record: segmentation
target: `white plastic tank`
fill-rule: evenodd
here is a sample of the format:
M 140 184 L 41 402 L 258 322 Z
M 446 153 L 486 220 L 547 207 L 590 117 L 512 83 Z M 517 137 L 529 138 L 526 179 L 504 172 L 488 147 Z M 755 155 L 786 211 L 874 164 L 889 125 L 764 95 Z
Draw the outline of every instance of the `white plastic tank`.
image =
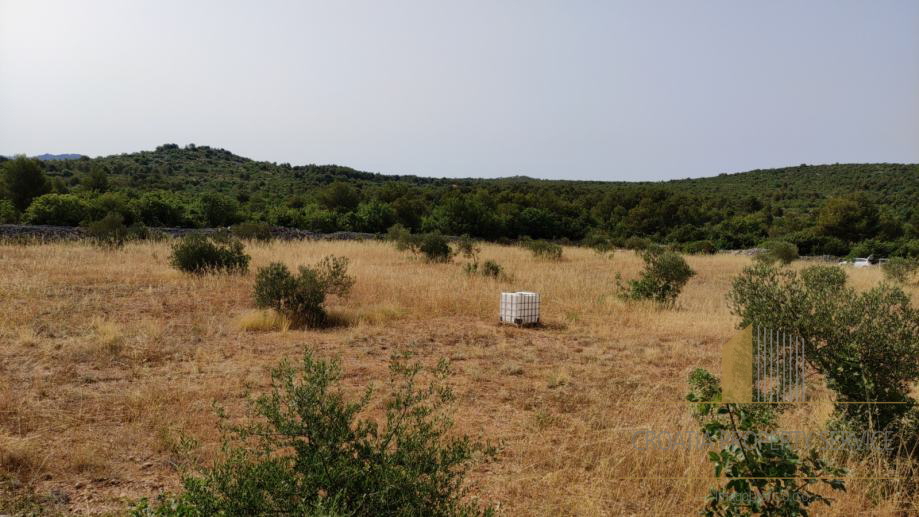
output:
M 500 311 L 499 317 L 501 322 L 519 325 L 534 325 L 539 323 L 540 317 L 540 301 L 539 294 L 534 292 L 501 292 Z

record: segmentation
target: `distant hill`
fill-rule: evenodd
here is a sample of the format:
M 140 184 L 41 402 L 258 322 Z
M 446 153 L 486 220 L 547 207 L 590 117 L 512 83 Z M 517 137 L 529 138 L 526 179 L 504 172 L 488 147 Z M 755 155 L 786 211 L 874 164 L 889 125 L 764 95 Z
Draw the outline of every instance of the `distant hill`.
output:
M 466 233 L 484 238 L 517 237 L 581 239 L 596 233 L 620 240 L 637 236 L 660 242 L 688 243 L 709 241 L 719 248 L 749 247 L 769 238 L 785 238 L 796 242 L 806 252 L 834 254 L 856 242 L 873 237 L 889 241 L 919 236 L 919 164 L 890 163 L 802 165 L 726 174 L 702 178 L 652 182 L 543 180 L 520 176 L 492 179 L 460 178 L 435 178 L 366 172 L 339 165 L 296 165 L 252 160 L 223 149 L 205 146 L 165 144 L 152 150 L 94 158 L 44 161 L 47 174 L 79 192 L 82 180 L 94 169 L 107 172 L 109 188 L 136 197 L 151 190 L 168 193 L 185 207 L 186 221 L 205 224 L 198 199 L 220 193 L 239 205 L 236 217 L 317 231 L 348 230 L 378 232 L 397 222 L 417 231 L 436 230 L 455 235 Z M 858 213 L 869 221 L 841 221 L 835 231 L 817 223 L 818 210 L 831 198 L 861 194 L 855 203 L 871 205 Z M 850 205 L 842 205 L 837 212 L 843 220 Z M 846 233 L 845 227 L 851 223 L 858 231 Z
M 46 154 L 48 153 L 39 155 L 33 157 L 43 161 L 68 160 L 75 160 L 79 159 L 84 155 L 76 154 Z

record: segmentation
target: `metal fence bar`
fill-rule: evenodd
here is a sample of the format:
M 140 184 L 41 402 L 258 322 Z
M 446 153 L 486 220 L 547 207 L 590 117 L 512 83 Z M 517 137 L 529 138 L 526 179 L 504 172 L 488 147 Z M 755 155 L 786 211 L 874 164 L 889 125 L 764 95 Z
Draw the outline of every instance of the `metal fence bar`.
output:
M 806 397 L 806 372 L 805 341 L 799 336 L 788 333 L 779 329 L 757 326 L 754 330 L 753 386 L 754 390 L 753 400 L 759 402 L 804 402 Z
M 788 334 L 783 332 L 782 360 L 783 374 L 782 384 L 781 385 L 783 398 L 787 400 L 788 387 L 792 385 L 790 380 L 791 376 L 791 363 L 789 359 L 788 348 L 789 345 Z

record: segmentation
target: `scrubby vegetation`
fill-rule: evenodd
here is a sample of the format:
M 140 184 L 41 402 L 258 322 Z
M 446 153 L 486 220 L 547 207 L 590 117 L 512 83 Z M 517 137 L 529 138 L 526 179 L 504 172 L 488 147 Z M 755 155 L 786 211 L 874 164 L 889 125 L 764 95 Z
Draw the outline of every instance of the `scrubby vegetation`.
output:
M 846 273 L 837 266 L 813 266 L 797 272 L 760 264 L 745 269 L 734 281 L 728 299 L 733 312 L 741 317 L 741 326 L 751 324 L 784 331 L 803 338 L 807 363 L 826 378 L 828 387 L 837 394 L 836 415 L 842 424 L 865 430 L 896 432 L 913 450 L 919 439 L 919 429 L 916 425 L 916 401 L 909 395 L 919 376 L 919 310 L 912 306 L 910 296 L 898 287 L 882 284 L 861 292 L 846 284 Z M 879 404 L 866 404 L 862 402 L 883 402 Z
M 453 256 L 453 252 L 446 237 L 436 232 L 426 234 L 423 236 L 418 247 L 419 252 L 423 255 L 428 262 L 449 262 Z
M 242 240 L 266 242 L 272 239 L 271 226 L 265 223 L 250 222 L 246 222 L 235 225 L 231 228 L 231 233 L 236 237 Z
M 690 392 L 686 399 L 694 403 L 693 414 L 705 438 L 713 443 L 727 443 L 726 447 L 708 452 L 709 459 L 714 465 L 714 476 L 728 479 L 723 485 L 711 489 L 702 514 L 708 517 L 727 516 L 744 516 L 779 517 L 808 515 L 808 507 L 816 503 L 831 505 L 831 500 L 815 490 L 820 485 L 826 485 L 835 490 L 845 491 L 845 470 L 831 465 L 824 460 L 816 449 L 798 452 L 785 435 L 777 432 L 777 418 L 784 408 L 780 405 L 765 405 L 721 403 L 721 381 L 703 369 L 696 369 L 689 375 Z
M 913 283 L 919 280 L 916 275 L 919 275 L 919 257 L 911 258 L 899 257 L 895 257 L 882 264 L 882 270 L 888 279 L 898 283 L 905 284 Z
M 684 286 L 695 274 L 683 257 L 676 253 L 659 247 L 652 247 L 641 254 L 645 265 L 638 279 L 630 280 L 625 287 L 621 282 L 621 277 L 617 273 L 617 289 L 620 297 L 631 300 L 650 300 L 667 307 L 672 307 Z
M 123 217 L 117 213 L 110 213 L 101 220 L 91 223 L 87 227 L 87 233 L 92 241 L 101 246 L 116 248 L 121 247 L 130 236 L 128 228 L 124 224 Z
M 345 296 L 350 292 L 355 279 L 347 274 L 348 259 L 344 257 L 327 256 L 313 267 L 300 266 L 298 275 L 291 274 L 287 267 L 280 263 L 273 263 L 266 267 L 260 268 L 257 274 L 254 293 L 256 307 L 273 309 L 284 315 L 296 326 L 319 327 L 327 323 L 327 315 L 324 304 L 328 295 Z
M 716 461 L 701 450 L 685 453 L 635 448 L 629 429 L 690 433 L 706 429 L 691 422 L 677 394 L 686 391 L 686 374 L 700 366 L 719 365 L 721 346 L 745 317 L 722 302 L 732 279 L 754 263 L 749 256 L 721 254 L 685 257 L 696 273 L 676 298 L 681 310 L 662 312 L 647 304 L 618 303 L 610 297 L 615 271 L 630 279 L 640 278 L 644 262 L 630 252 L 609 258 L 582 247 L 565 246 L 563 263 L 534 259 L 526 250 L 477 241 L 479 271 L 493 258 L 517 277 L 509 286 L 464 275 L 461 267 L 470 260 L 454 256 L 455 265 L 425 265 L 377 242 L 317 241 L 275 241 L 246 249 L 259 267 L 274 262 L 312 266 L 328 255 L 348 255 L 348 274 L 360 279 L 344 305 L 328 296 L 328 320 L 355 322 L 314 332 L 288 328 L 289 318 L 273 309 L 257 310 L 252 301 L 255 275 L 217 275 L 204 278 L 177 274 L 166 263 L 172 242 L 134 242 L 116 253 L 79 243 L 1 244 L 0 312 L 6 316 L 0 331 L 0 427 L 0 508 L 16 516 L 19 501 L 34 501 L 36 514 L 126 513 L 127 501 L 148 497 L 150 511 L 194 510 L 179 480 L 200 479 L 201 500 L 227 504 L 254 493 L 272 497 L 285 486 L 251 484 L 268 458 L 283 457 L 283 480 L 295 467 L 296 450 L 279 447 L 262 456 L 255 441 L 237 441 L 230 432 L 227 450 L 253 452 L 232 476 L 210 408 L 215 399 L 227 407 L 227 425 L 267 424 L 266 418 L 241 411 L 245 393 L 266 394 L 265 370 L 285 358 L 298 357 L 306 341 L 317 356 L 342 358 L 341 391 L 347 404 L 356 401 L 369 383 L 381 389 L 354 421 L 375 421 L 383 430 L 390 387 L 385 381 L 390 352 L 409 346 L 426 365 L 446 356 L 460 366 L 451 380 L 458 396 L 448 412 L 457 422 L 447 437 L 482 436 L 501 445 L 500 462 L 473 464 L 462 485 L 470 490 L 463 503 L 491 504 L 507 515 L 578 514 L 691 514 L 704 507 L 709 486 L 716 489 L 722 502 L 742 503 L 747 497 L 727 498 L 751 487 L 738 478 L 749 467 L 719 453 Z M 849 331 L 829 335 L 838 351 L 826 350 L 839 372 L 829 377 L 815 368 L 808 380 L 808 405 L 795 404 L 777 415 L 782 430 L 821 431 L 832 425 L 864 430 L 855 423 L 867 416 L 907 437 L 914 413 L 835 412 L 835 402 L 854 399 L 866 386 L 877 400 L 904 381 L 916 389 L 910 377 L 909 331 L 886 334 L 907 311 L 884 297 L 856 299 L 847 292 L 866 293 L 883 282 L 879 268 L 829 268 L 813 285 L 842 283 L 845 290 L 827 297 L 821 287 L 788 295 L 801 322 L 821 321 L 822 299 L 856 304 L 850 311 L 831 312 Z M 790 484 L 832 499 L 830 509 L 814 499 L 806 508 L 810 513 L 912 515 L 918 502 L 914 484 L 917 470 L 905 447 L 882 457 L 821 453 L 826 464 L 847 469 L 845 478 L 824 469 L 826 478 L 845 480 L 845 493 L 820 482 Z M 541 330 L 496 328 L 497 292 L 518 289 L 537 291 L 544 301 Z M 773 458 L 776 467 L 807 477 L 808 451 L 792 443 Z M 787 317 L 772 304 L 786 302 L 767 281 L 754 315 Z M 877 364 L 907 365 L 885 378 L 876 377 Z M 734 478 L 708 481 L 721 461 L 723 477 L 735 468 Z M 738 428 L 757 415 L 737 407 Z M 897 284 L 916 303 L 919 286 Z M 771 267 L 780 275 L 807 269 L 799 263 L 790 268 Z M 718 407 L 699 424 L 727 417 Z M 850 386 L 839 395 L 824 380 Z M 163 490 L 174 493 L 161 506 L 155 496 Z M 792 471 L 787 451 L 799 458 Z M 431 378 L 421 372 L 418 389 Z M 757 447 L 765 460 L 772 448 Z M 184 449 L 193 439 L 201 447 Z
M 250 258 L 244 251 L 244 245 L 238 239 L 224 235 L 209 236 L 197 234 L 191 234 L 182 238 L 173 244 L 170 262 L 172 266 L 184 272 L 197 274 L 222 272 L 233 273 L 247 273 Z
M 760 247 L 763 251 L 756 255 L 755 259 L 769 264 L 778 263 L 784 265 L 789 264 L 799 258 L 798 250 L 797 246 L 789 242 L 777 240 L 770 240 L 761 244 Z
M 526 238 L 521 240 L 521 245 L 532 253 L 534 257 L 543 259 L 556 261 L 561 260 L 563 251 L 560 245 L 543 240 L 534 240 Z
M 118 209 L 129 226 L 136 220 L 148 226 L 223 227 L 247 221 L 324 232 L 343 230 L 382 233 L 397 223 L 414 234 L 470 235 L 480 239 L 522 238 L 579 241 L 601 250 L 611 246 L 639 249 L 642 241 L 673 245 L 689 253 L 704 253 L 712 249 L 749 248 L 771 238 L 793 243 L 802 255 L 919 256 L 919 165 L 881 164 L 806 165 L 697 179 L 650 183 L 550 181 L 516 177 L 491 180 L 426 178 L 372 174 L 334 165 L 295 166 L 253 161 L 207 146 L 165 144 L 155 150 L 105 157 L 41 162 L 21 157 L 2 162 L 3 198 L 11 202 L 16 212 L 2 218 L 42 224 L 74 225 L 99 220 L 112 210 L 92 210 L 99 197 L 116 192 L 125 196 Z
M 464 477 L 478 453 L 491 454 L 482 444 L 449 434 L 453 424 L 445 410 L 454 398 L 447 383 L 449 368 L 444 360 L 429 373 L 431 380 L 426 386 L 422 381 L 422 366 L 396 354 L 391 361 L 393 392 L 385 402 L 385 424 L 359 416 L 370 406 L 372 390 L 350 401 L 338 386 L 341 374 L 339 363 L 320 360 L 307 353 L 299 369 L 283 363 L 273 370 L 270 392 L 254 400 L 252 407 L 260 420 L 248 425 L 230 427 L 222 459 L 213 467 L 185 477 L 183 492 L 151 504 L 145 500 L 133 511 L 136 516 L 244 515 L 374 516 L 391 515 L 414 516 L 467 516 L 491 514 L 489 510 L 465 501 Z

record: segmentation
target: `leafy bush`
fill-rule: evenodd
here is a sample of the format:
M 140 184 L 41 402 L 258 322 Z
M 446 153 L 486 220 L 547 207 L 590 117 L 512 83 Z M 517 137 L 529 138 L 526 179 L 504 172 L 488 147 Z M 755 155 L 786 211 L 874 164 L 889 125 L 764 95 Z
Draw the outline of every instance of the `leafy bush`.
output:
M 837 393 L 836 416 L 864 430 L 881 431 L 897 431 L 906 427 L 909 412 L 916 403 L 909 394 L 912 387 L 919 379 L 919 342 L 914 337 L 919 334 L 919 310 L 911 306 L 910 297 L 900 288 L 884 284 L 862 292 L 846 285 L 846 273 L 837 266 L 812 266 L 799 272 L 777 269 L 763 263 L 745 269 L 734 281 L 727 299 L 732 312 L 741 317 L 741 327 L 749 324 L 786 331 L 803 339 L 806 361 L 825 377 L 828 386 Z M 850 404 L 873 401 L 899 402 L 895 404 Z
M 133 224 L 139 219 L 134 205 L 124 193 L 118 192 L 106 192 L 89 200 L 86 218 L 91 221 L 98 221 L 113 213 L 120 215 L 124 224 L 129 225 Z
M 894 257 L 890 259 L 882 265 L 882 270 L 888 279 L 898 283 L 906 284 L 910 283 L 912 278 L 919 270 L 919 259 L 913 258 Z
M 385 425 L 358 416 L 372 406 L 370 388 L 357 400 L 349 401 L 338 386 L 341 376 L 339 363 L 315 359 L 307 352 L 299 369 L 283 363 L 272 371 L 271 391 L 250 404 L 259 421 L 248 425 L 228 428 L 223 456 L 214 467 L 183 478 L 183 492 L 152 505 L 144 500 L 134 510 L 134 516 L 279 515 L 345 516 L 366 517 L 388 515 L 419 516 L 471 516 L 491 513 L 463 500 L 466 492 L 462 481 L 479 451 L 491 456 L 492 452 L 468 437 L 451 437 L 452 422 L 445 413 L 454 396 L 446 382 L 449 370 L 445 360 L 430 372 L 432 379 L 427 386 L 421 385 L 422 366 L 407 363 L 405 356 L 394 356 L 390 369 L 394 390 L 385 403 Z
M 210 237 L 199 234 L 190 234 L 172 245 L 171 265 L 177 269 L 184 272 L 199 274 L 216 272 L 243 273 L 247 272 L 250 258 L 245 252 L 242 242 L 235 238 L 219 236 Z
M 481 274 L 484 276 L 494 278 L 499 278 L 504 275 L 503 269 L 496 261 L 490 260 L 486 260 L 482 265 L 481 270 Z
M 12 202 L 8 200 L 0 199 L 0 224 L 15 224 L 19 222 L 19 214 Z
M 637 251 L 643 251 L 648 249 L 652 247 L 653 243 L 649 239 L 641 237 L 634 236 L 626 239 L 623 244 L 624 248 Z
M 180 199 L 170 192 L 158 191 L 144 192 L 138 199 L 134 200 L 132 204 L 140 219 L 145 225 L 158 226 L 177 227 L 187 223 L 185 208 Z
M 231 227 L 231 233 L 238 238 L 244 240 L 266 242 L 272 240 L 272 226 L 266 223 L 252 222 L 244 222 Z
M 86 226 L 87 233 L 91 241 L 95 244 L 104 247 L 117 248 L 123 246 L 124 242 L 129 238 L 129 232 L 127 227 L 125 226 L 123 216 L 116 212 L 111 212 L 100 220 L 91 223 Z
M 768 263 L 773 263 L 777 262 L 786 265 L 797 259 L 799 255 L 797 246 L 790 242 L 778 240 L 772 240 L 761 244 L 760 247 L 766 251 L 762 252 L 755 256 L 756 259 Z
M 225 227 L 234 224 L 240 220 L 239 207 L 236 200 L 220 193 L 210 192 L 206 192 L 200 196 L 199 201 L 201 216 L 205 225 L 212 227 Z
M 612 238 L 605 232 L 595 230 L 591 230 L 585 237 L 581 243 L 602 255 L 611 254 L 615 249 L 615 244 Z
M 427 261 L 432 262 L 449 262 L 453 253 L 447 239 L 439 233 L 429 233 L 424 235 L 418 247 L 419 251 L 424 255 Z
M 561 246 L 544 240 L 531 240 L 527 239 L 522 241 L 523 246 L 531 252 L 534 257 L 550 260 L 561 260 L 563 250 Z
M 388 230 L 386 236 L 386 240 L 393 242 L 396 248 L 400 251 L 410 251 L 418 254 L 421 243 L 422 235 L 413 234 L 404 226 L 400 224 L 394 224 Z
M 456 242 L 456 254 L 462 255 L 465 258 L 470 260 L 477 265 L 478 261 L 478 256 L 481 250 L 476 241 L 467 234 L 460 237 Z
M 24 221 L 28 224 L 77 226 L 88 216 L 88 205 L 83 199 L 71 194 L 45 194 L 35 199 L 24 213 Z
M 695 273 L 680 254 L 653 247 L 643 253 L 642 257 L 645 264 L 638 280 L 630 280 L 626 288 L 621 283 L 621 276 L 617 274 L 617 287 L 621 298 L 635 300 L 652 300 L 662 305 L 669 307 L 673 306 L 683 287 Z
M 853 246 L 850 251 L 850 257 L 866 257 L 873 256 L 877 258 L 884 257 L 889 257 L 893 252 L 895 247 L 895 243 L 874 239 L 867 239 Z
M 682 252 L 689 254 L 714 254 L 717 250 L 717 248 L 713 242 L 708 240 L 701 240 L 685 243 L 682 247 Z
M 828 465 L 813 449 L 805 455 L 794 450 L 786 435 L 775 432 L 777 413 L 773 406 L 767 405 L 721 403 L 720 381 L 704 369 L 696 369 L 691 373 L 689 381 L 691 389 L 686 399 L 694 403 L 694 415 L 706 439 L 713 443 L 728 443 L 719 451 L 709 451 L 709 459 L 714 465 L 714 476 L 728 478 L 724 486 L 711 489 L 702 514 L 708 516 L 730 516 L 753 515 L 776 517 L 807 515 L 807 507 L 816 502 L 830 505 L 831 500 L 810 489 L 821 482 L 836 490 L 845 490 L 844 470 Z
M 285 315 L 296 326 L 318 327 L 326 324 L 327 316 L 324 306 L 327 295 L 331 294 L 343 297 L 348 294 L 354 282 L 354 278 L 347 275 L 348 258 L 342 257 L 327 256 L 314 267 L 300 266 L 298 275 L 294 276 L 284 264 L 273 263 L 266 267 L 259 269 L 256 279 L 254 296 L 256 305 L 260 308 L 271 308 Z
M 481 265 L 474 262 L 465 264 L 465 270 L 467 274 L 480 274 L 485 277 L 499 279 L 503 279 L 507 278 L 501 265 L 493 260 L 486 260 Z

